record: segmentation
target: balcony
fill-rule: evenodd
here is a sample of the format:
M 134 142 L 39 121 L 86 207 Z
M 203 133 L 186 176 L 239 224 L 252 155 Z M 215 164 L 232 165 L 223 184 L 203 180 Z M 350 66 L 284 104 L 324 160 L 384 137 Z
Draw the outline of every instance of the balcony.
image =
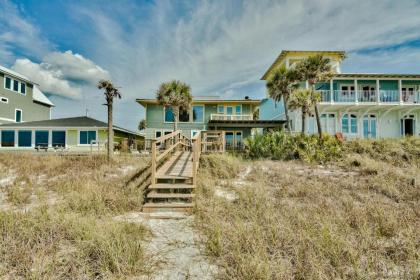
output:
M 335 90 L 331 92 L 330 90 L 320 90 L 321 98 L 321 102 L 338 103 L 392 103 L 415 104 L 420 104 L 420 91 L 413 92 L 413 91 L 408 92 L 402 91 L 401 94 L 401 99 L 400 96 L 400 92 L 397 90 L 379 90 L 379 99 L 377 91 L 373 90 L 359 90 L 356 95 L 356 91 L 340 90 Z
M 253 120 L 253 115 L 236 115 L 218 114 L 211 114 L 210 119 L 210 120 L 223 121 L 248 121 Z

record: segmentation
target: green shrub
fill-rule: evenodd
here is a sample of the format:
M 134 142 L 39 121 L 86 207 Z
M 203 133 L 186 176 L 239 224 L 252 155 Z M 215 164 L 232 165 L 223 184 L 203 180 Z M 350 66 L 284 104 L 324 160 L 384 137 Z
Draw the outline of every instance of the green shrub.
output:
M 291 135 L 280 132 L 274 132 L 262 135 L 256 135 L 254 138 L 246 140 L 245 145 L 246 156 L 252 159 L 265 158 L 277 160 L 288 160 L 299 159 L 308 162 L 325 162 L 333 159 L 341 155 L 342 149 L 341 143 L 333 137 L 328 135 L 324 135 L 322 142 L 317 135 Z

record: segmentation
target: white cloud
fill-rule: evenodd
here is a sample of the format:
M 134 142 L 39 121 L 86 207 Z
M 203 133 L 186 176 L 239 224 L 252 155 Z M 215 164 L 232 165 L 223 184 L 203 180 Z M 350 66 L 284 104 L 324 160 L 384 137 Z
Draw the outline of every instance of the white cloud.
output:
M 83 88 L 90 86 L 95 86 L 100 79 L 108 79 L 110 74 L 90 60 L 85 58 L 79 54 L 73 54 L 71 50 L 64 52 L 54 52 L 46 55 L 40 64 L 33 62 L 28 59 L 17 59 L 12 67 L 13 70 L 23 74 L 40 85 L 40 87 L 44 92 L 65 97 L 72 99 L 80 99 L 82 96 Z
M 46 69 L 42 64 L 38 64 L 33 62 L 28 59 L 17 59 L 13 65 L 12 69 L 26 76 L 32 80 L 40 85 L 40 89 L 44 92 L 53 94 L 65 97 L 72 99 L 80 99 L 82 92 L 80 88 L 72 86 L 68 81 L 61 78 L 56 72 Z
M 87 82 L 94 85 L 101 79 L 109 79 L 109 73 L 105 70 L 100 67 L 90 60 L 77 53 L 73 54 L 72 50 L 69 50 L 65 52 L 53 52 L 46 55 L 43 59 L 43 67 L 51 71 L 53 71 L 63 78 L 78 81 L 82 81 Z
M 87 17 L 94 30 L 86 47 L 96 59 L 107 57 L 103 64 L 123 87 L 123 93 L 131 97 L 152 96 L 159 83 L 174 78 L 180 79 L 190 83 L 194 94 L 200 95 L 242 88 L 256 83 L 282 49 L 343 49 L 348 51 L 393 45 L 417 38 L 420 25 L 420 6 L 416 0 L 396 1 L 385 0 L 367 1 L 363 0 L 351 1 L 324 0 L 312 1 L 301 1 L 291 0 L 281 1 L 259 0 L 239 2 L 225 1 L 203 1 L 192 4 L 188 3 L 181 7 L 179 2 L 159 1 L 147 7 L 147 17 L 136 16 L 138 11 L 131 6 L 126 10 L 114 6 L 76 9 L 76 13 Z M 107 9 L 115 11 L 114 16 L 110 17 Z M 175 18 L 181 9 L 182 16 Z M 240 94 L 241 90 L 234 90 Z
M 26 56 L 37 57 L 45 55 L 51 48 L 51 44 L 47 39 L 43 37 L 41 32 L 18 8 L 13 2 L 5 0 L 0 0 L 0 62 L 5 63 L 12 63 L 16 55 L 15 51 L 19 51 L 21 54 Z

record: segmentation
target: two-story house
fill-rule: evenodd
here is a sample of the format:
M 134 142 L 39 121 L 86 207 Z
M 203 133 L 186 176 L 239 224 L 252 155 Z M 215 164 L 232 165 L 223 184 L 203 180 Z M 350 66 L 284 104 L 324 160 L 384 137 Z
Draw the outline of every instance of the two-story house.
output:
M 254 113 L 257 109 L 261 100 L 245 98 L 246 99 L 234 99 L 224 100 L 215 96 L 207 96 L 205 97 L 194 97 L 189 111 L 180 112 L 179 116 L 178 129 L 182 130 L 182 133 L 189 138 L 199 131 L 212 130 L 223 131 L 225 134 L 226 148 L 239 149 L 242 147 L 244 138 L 251 136 L 253 130 L 257 128 L 275 128 L 280 126 L 285 122 L 280 120 L 268 120 L 262 121 L 254 117 Z M 146 109 L 146 128 L 145 133 L 146 139 L 153 139 L 169 133 L 173 131 L 174 114 L 172 112 L 171 108 L 166 108 L 158 103 L 156 99 L 137 99 L 136 101 Z
M 331 81 L 317 84 L 315 89 L 321 93 L 321 101 L 319 106 L 323 131 L 332 134 L 340 132 L 347 138 L 395 138 L 413 135 L 420 135 L 420 126 L 419 122 L 420 114 L 420 74 L 390 74 L 368 73 L 341 73 L 341 63 L 345 57 L 345 52 L 339 51 L 283 51 L 266 72 L 261 79 L 266 81 L 276 68 L 282 66 L 291 67 L 300 60 L 311 55 L 320 54 L 330 59 L 332 67 L 336 73 Z M 269 98 L 262 101 L 260 108 L 260 115 L 262 119 L 285 119 L 283 102 L 275 102 Z M 301 111 L 294 111 L 290 113 L 293 131 L 301 131 Z M 317 129 L 315 120 L 313 115 L 307 118 L 307 133 L 316 133 Z
M 51 118 L 51 109 L 54 105 L 41 91 L 36 84 L 23 75 L 2 66 L 0 66 L 0 124 L 31 121 L 47 120 Z

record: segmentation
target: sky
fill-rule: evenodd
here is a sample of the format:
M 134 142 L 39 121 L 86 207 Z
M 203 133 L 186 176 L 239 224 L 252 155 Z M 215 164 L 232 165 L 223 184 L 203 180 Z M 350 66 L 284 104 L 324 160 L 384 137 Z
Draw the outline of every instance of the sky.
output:
M 87 109 L 89 116 L 106 121 L 105 95 L 95 87 L 99 79 L 111 79 L 120 89 L 123 99 L 115 101 L 114 120 L 116 124 L 136 131 L 138 122 L 144 117 L 144 109 L 135 102 L 135 98 L 153 98 L 160 83 L 175 79 L 185 82 L 191 86 L 193 96 L 219 95 L 223 98 L 263 98 L 266 94 L 264 83 L 260 78 L 282 50 L 343 50 L 347 52 L 347 57 L 342 66 L 342 72 L 389 73 L 420 73 L 420 0 L 354 0 L 350 1 L 332 0 L 253 0 L 243 1 L 235 0 L 123 1 L 88 1 L 40 0 L 16 1 L 0 0 L 0 64 L 23 74 L 39 84 L 42 90 L 55 105 L 52 114 L 53 118 L 85 115 Z

